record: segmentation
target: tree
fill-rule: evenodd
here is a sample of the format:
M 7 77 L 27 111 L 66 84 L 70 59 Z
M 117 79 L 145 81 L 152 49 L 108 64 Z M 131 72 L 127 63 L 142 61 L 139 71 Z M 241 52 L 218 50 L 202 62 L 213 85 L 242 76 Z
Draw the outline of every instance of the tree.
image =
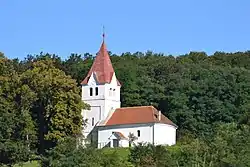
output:
M 20 81 L 19 77 L 15 71 L 13 65 L 13 61 L 9 60 L 2 55 L 0 58 L 0 114 L 0 164 L 6 164 L 11 165 L 17 162 L 24 162 L 28 160 L 35 152 L 35 145 L 36 140 L 34 123 L 32 119 L 31 115 L 29 111 L 31 107 L 32 103 L 35 99 L 35 94 L 31 91 L 27 85 L 22 85 Z
M 138 139 L 133 133 L 129 133 L 128 137 L 129 141 L 129 146 L 130 148 L 133 143 L 134 145 L 134 142 Z
M 81 82 L 87 74 L 92 64 L 93 60 L 92 55 L 89 54 L 89 53 L 85 53 L 87 54 L 84 54 L 83 59 L 81 55 L 75 54 L 71 54 L 69 58 L 63 64 L 63 69 L 67 75 L 69 75 L 76 80 L 79 85 Z
M 75 81 L 70 76 L 66 76 L 64 72 L 58 69 L 54 66 L 54 62 L 50 59 L 45 59 L 33 63 L 32 68 L 24 72 L 20 77 L 21 82 L 29 87 L 36 96 L 36 100 L 32 104 L 31 112 L 32 116 L 35 121 L 38 135 L 38 148 L 40 153 L 44 153 L 44 150 L 55 146 L 56 142 L 63 137 L 75 135 L 80 135 L 82 131 L 83 121 L 81 114 L 82 109 L 86 107 L 82 101 L 80 95 L 80 91 Z
M 184 68 L 180 68 L 178 72 L 173 74 L 169 78 L 168 85 L 166 85 L 165 96 L 166 94 L 164 105 L 161 105 L 163 112 L 169 114 L 170 119 L 178 125 L 181 131 L 188 131 L 196 135 L 209 137 L 218 123 L 223 122 L 228 123 L 237 121 L 241 116 L 241 114 L 247 112 L 249 109 L 250 88 L 248 83 L 250 82 L 250 71 L 245 69 L 233 68 L 212 67 L 205 64 L 206 65 L 190 65 Z
M 132 164 L 127 161 L 127 159 L 125 159 L 118 154 L 119 150 L 116 150 L 110 154 L 103 154 L 102 152 L 101 157 L 102 157 L 101 164 L 102 167 L 118 167 L 116 166 L 123 167 L 133 167 Z
M 130 148 L 130 152 L 129 159 L 130 162 L 137 167 L 170 167 L 174 166 L 174 164 L 172 160 L 170 159 L 170 155 L 164 146 L 155 146 L 151 144 L 145 144 L 139 143 L 139 144 L 135 146 Z
M 71 137 L 67 137 L 59 141 L 56 147 L 48 151 L 46 157 L 48 157 L 43 160 L 43 165 L 45 166 L 58 167 L 71 167 L 78 166 L 95 167 L 99 167 L 102 165 L 100 165 L 102 161 L 99 153 L 98 150 L 88 146 L 84 148 L 81 144 L 76 147 L 77 143 L 77 138 Z
M 214 136 L 214 139 L 212 143 L 210 143 L 210 147 L 211 151 L 214 155 L 214 165 L 219 166 L 250 166 L 250 159 L 249 161 L 250 153 L 250 127 L 247 125 L 238 125 L 235 123 L 230 123 L 228 124 L 223 124 L 217 127 L 217 130 Z
M 131 167 L 131 165 L 126 161 L 128 160 L 121 158 L 123 157 L 118 156 L 117 152 L 115 151 L 110 154 L 105 154 L 102 150 L 91 147 L 90 145 L 84 146 L 78 143 L 78 147 L 76 147 L 77 143 L 77 139 L 75 138 L 70 138 L 68 137 L 63 140 L 60 140 L 55 148 L 49 151 L 48 152 L 46 157 L 48 157 L 43 160 L 43 165 L 45 166 L 60 167 L 72 167 L 76 166 L 97 167 L 118 167 L 116 166 L 125 167 Z

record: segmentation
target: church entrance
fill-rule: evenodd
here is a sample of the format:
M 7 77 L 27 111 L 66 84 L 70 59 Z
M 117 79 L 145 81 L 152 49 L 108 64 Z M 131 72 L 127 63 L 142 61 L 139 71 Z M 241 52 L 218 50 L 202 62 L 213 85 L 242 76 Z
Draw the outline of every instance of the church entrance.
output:
M 113 139 L 113 147 L 119 147 L 119 140 L 117 139 Z

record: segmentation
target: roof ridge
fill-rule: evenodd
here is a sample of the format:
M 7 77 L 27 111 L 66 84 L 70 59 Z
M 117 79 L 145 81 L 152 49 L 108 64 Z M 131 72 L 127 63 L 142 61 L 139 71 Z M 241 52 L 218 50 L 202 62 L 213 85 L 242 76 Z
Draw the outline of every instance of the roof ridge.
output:
M 111 55 L 109 55 L 106 47 L 107 47 L 104 41 L 103 39 L 103 41 L 100 48 L 97 56 L 100 56 L 102 53 L 103 58 L 107 57 L 108 54 L 108 58 L 111 63 L 110 56 Z M 106 71 L 106 68 L 108 67 L 104 66 L 102 68 L 103 71 Z M 109 61 L 105 59 L 104 59 L 103 61 Z M 112 67 L 112 62 L 111 65 Z M 107 52 L 107 56 L 106 54 Z
M 108 120 L 105 125 L 105 126 L 116 125 L 126 125 L 133 124 L 152 123 L 159 123 L 171 125 L 177 127 L 175 124 L 162 113 L 152 106 L 133 106 L 135 107 L 131 107 L 117 108 L 116 110 Z M 161 114 L 161 117 L 158 115 Z M 158 119 L 161 118 L 160 120 Z
M 135 108 L 152 108 L 153 109 L 155 107 L 151 106 L 135 106 L 131 107 L 126 107 L 116 108 L 118 109 L 122 109 Z

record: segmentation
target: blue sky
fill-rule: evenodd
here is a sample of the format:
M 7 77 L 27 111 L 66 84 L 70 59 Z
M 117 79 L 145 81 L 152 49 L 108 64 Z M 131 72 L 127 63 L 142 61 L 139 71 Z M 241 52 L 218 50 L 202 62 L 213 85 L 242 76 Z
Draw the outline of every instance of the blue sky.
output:
M 149 50 L 162 53 L 176 55 L 183 54 L 193 51 L 204 51 L 210 54 L 216 51 L 223 51 L 230 52 L 250 50 L 250 0 L 159 0 L 72 0 L 0 0 L 0 51 L 10 58 L 18 58 L 22 59 L 28 54 L 38 54 L 42 51 L 57 54 L 63 58 L 67 58 L 72 53 L 83 53 L 88 52 L 93 54 L 98 51 L 102 37 L 102 26 L 105 25 L 106 37 L 106 42 L 109 50 L 115 53 L 145 51 Z

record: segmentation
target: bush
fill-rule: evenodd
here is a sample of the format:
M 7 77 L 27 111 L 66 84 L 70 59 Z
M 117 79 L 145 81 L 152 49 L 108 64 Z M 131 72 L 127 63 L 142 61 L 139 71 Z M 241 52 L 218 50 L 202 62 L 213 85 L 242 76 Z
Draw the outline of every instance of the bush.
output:
M 119 156 L 121 152 L 121 149 L 116 151 L 114 148 L 115 151 L 114 151 L 109 154 L 107 154 L 103 153 L 102 156 L 102 160 L 101 167 L 131 167 L 133 166 L 129 161 L 128 163 L 127 157 L 123 156 L 124 157 L 120 156 Z
M 155 146 L 151 144 L 145 144 L 139 143 L 141 144 L 135 145 L 136 146 L 130 148 L 130 152 L 129 161 L 137 167 L 172 167 L 174 164 L 172 160 L 171 159 L 170 155 L 164 146 Z
M 122 148 L 117 150 L 115 149 L 98 149 L 88 146 L 77 145 L 76 140 L 77 139 L 71 138 L 66 139 L 66 140 L 59 142 L 57 146 L 53 149 L 49 151 L 43 161 L 43 166 L 60 167 L 73 167 L 77 166 L 92 167 L 131 167 L 131 164 L 127 161 L 128 154 L 126 149 L 122 149 Z

